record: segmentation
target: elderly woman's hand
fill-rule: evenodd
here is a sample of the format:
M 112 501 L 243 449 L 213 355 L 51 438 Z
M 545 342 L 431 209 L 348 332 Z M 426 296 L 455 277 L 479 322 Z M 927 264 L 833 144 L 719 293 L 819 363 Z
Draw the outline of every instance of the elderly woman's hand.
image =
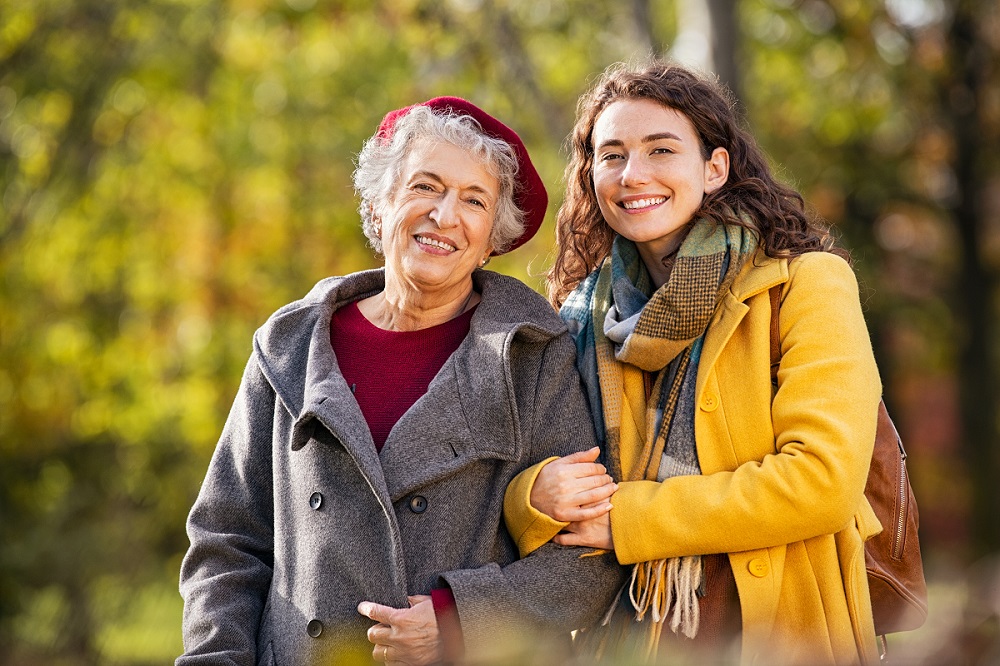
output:
M 611 510 L 612 506 L 608 500 L 618 487 L 607 473 L 604 465 L 596 462 L 600 452 L 598 446 L 588 450 L 562 457 L 544 466 L 539 473 L 532 487 L 530 502 L 534 508 L 556 520 L 566 522 L 584 521 L 602 516 Z
M 372 654 L 375 661 L 421 666 L 440 662 L 443 656 L 439 632 L 431 597 L 427 595 L 409 596 L 410 608 L 400 609 L 365 601 L 359 604 L 357 612 L 379 623 L 369 628 L 367 635 L 369 641 L 375 645 Z

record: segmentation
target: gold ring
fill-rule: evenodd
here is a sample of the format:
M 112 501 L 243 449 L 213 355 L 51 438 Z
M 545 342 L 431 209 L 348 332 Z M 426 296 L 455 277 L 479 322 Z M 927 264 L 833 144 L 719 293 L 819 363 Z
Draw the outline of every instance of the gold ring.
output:
M 385 645 L 383 647 L 383 662 L 387 663 L 387 659 L 388 647 L 389 646 Z

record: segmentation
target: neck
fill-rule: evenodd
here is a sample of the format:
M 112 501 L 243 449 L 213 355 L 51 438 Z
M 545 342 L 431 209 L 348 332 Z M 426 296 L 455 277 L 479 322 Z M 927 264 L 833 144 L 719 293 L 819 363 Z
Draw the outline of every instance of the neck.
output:
M 680 247 L 680 241 L 671 248 L 661 248 L 655 249 L 645 245 L 637 244 L 639 254 L 650 276 L 654 289 L 658 289 L 668 281 L 676 260 L 677 253 Z
M 359 309 L 370 322 L 380 328 L 392 331 L 415 331 L 439 325 L 451 320 L 465 312 L 480 302 L 480 296 L 473 288 L 471 278 L 463 284 L 441 291 L 430 291 L 402 285 L 386 273 L 386 290 L 358 302 Z

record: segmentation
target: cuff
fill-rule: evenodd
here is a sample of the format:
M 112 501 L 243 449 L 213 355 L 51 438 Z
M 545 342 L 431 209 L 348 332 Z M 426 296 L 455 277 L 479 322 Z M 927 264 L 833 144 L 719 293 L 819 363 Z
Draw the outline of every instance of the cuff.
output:
M 464 646 L 460 621 L 454 596 L 450 587 L 431 589 L 431 598 L 439 632 L 442 652 L 442 659 L 445 664 L 455 663 L 461 661 L 464 655 Z
M 504 516 L 507 527 L 517 545 L 521 559 L 525 557 L 549 541 L 570 523 L 556 520 L 541 512 L 531 505 L 530 498 L 534 482 L 543 467 L 559 457 L 552 456 L 526 469 L 516 476 L 508 486 L 504 501 Z
M 661 489 L 661 482 L 641 480 L 620 483 L 619 488 L 610 499 L 614 507 L 609 514 L 615 554 L 620 564 L 628 565 L 643 561 L 659 559 L 658 548 L 663 548 L 659 544 L 650 516 L 656 515 L 655 509 L 657 494 Z

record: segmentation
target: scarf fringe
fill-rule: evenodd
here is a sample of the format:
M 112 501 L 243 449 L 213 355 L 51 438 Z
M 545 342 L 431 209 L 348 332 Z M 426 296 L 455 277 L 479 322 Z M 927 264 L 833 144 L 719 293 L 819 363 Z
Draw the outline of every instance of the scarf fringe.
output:
M 697 635 L 700 622 L 700 609 L 698 593 L 702 578 L 702 559 L 699 555 L 640 562 L 634 565 L 628 588 L 629 598 L 634 609 L 636 622 L 642 622 L 648 613 L 651 619 L 643 648 L 643 657 L 648 659 L 655 654 L 664 624 L 668 624 L 671 631 L 693 638 Z M 619 602 L 620 592 L 601 624 L 607 626 Z

